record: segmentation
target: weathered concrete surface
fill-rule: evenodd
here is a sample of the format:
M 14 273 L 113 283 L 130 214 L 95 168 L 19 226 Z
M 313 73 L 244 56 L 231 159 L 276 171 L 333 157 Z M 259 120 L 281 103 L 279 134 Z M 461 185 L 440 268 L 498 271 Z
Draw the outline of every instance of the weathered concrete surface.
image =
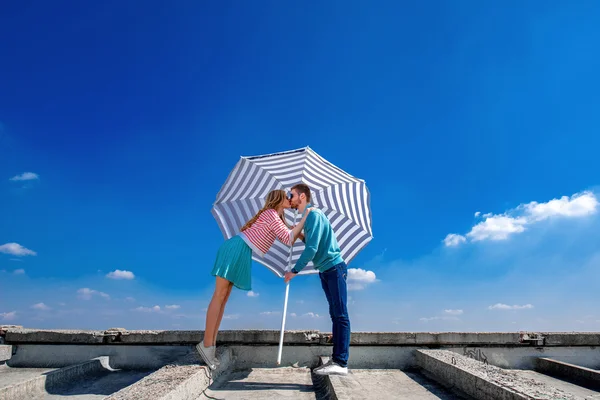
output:
M 12 355 L 12 346 L 10 345 L 0 345 L 0 363 L 4 362 L 10 359 Z
M 388 368 L 405 369 L 415 366 L 414 351 L 417 347 L 373 346 L 358 346 L 350 348 L 349 368 L 375 368 L 384 369 Z M 262 368 L 276 368 L 278 346 L 228 346 L 233 350 L 236 358 L 236 365 L 239 369 Z M 311 368 L 316 367 L 320 356 L 331 356 L 332 346 L 284 346 L 282 353 L 282 361 L 281 366 L 290 366 L 294 365 Z
M 592 369 L 596 369 L 600 364 L 600 352 L 593 347 L 585 347 L 581 346 L 569 347 L 488 347 L 484 346 L 474 347 L 464 347 L 444 347 L 444 349 L 463 355 L 469 356 L 480 361 L 487 361 L 487 363 L 503 368 L 512 369 L 535 369 L 536 360 L 540 357 L 546 357 L 575 364 Z
M 46 393 L 60 388 L 81 377 L 102 373 L 108 369 L 108 357 L 91 360 L 87 362 L 47 372 L 35 374 L 38 376 L 23 380 L 24 375 L 18 373 L 18 370 L 13 370 L 11 375 L 19 381 L 13 383 L 0 389 L 0 399 L 7 400 L 19 400 L 40 397 Z
M 268 398 L 275 399 L 289 398 L 294 399 L 315 399 L 315 392 L 311 378 L 311 371 L 307 368 L 280 367 L 282 368 L 263 368 L 235 372 L 223 376 L 215 381 L 198 399 L 264 399 Z
M 447 400 L 464 399 L 464 397 L 450 391 L 439 384 L 414 371 L 407 372 L 394 369 L 350 369 L 348 376 L 338 376 L 332 375 L 324 378 L 330 382 L 332 390 L 332 397 L 338 400 L 357 400 L 400 399 L 413 400 L 442 399 Z M 321 363 L 326 363 L 330 358 L 322 356 Z
M 104 337 L 104 331 L 68 330 L 48 330 L 26 329 L 6 329 L 5 338 L 6 343 L 56 343 L 83 344 L 99 344 L 103 343 Z
M 111 368 L 118 369 L 151 369 L 155 370 L 184 356 L 192 351 L 192 346 L 144 346 L 104 345 L 26 344 L 17 346 L 17 353 L 6 363 L 12 367 L 22 367 L 26 368 L 37 367 L 50 367 L 59 368 L 87 361 L 94 358 L 108 355 Z
M 91 377 L 84 377 L 72 382 L 67 386 L 51 389 L 52 390 L 41 398 L 44 400 L 57 400 L 61 399 L 76 400 L 97 400 L 104 399 L 108 396 L 120 390 L 133 384 L 151 373 L 150 371 L 107 371 L 105 373 Z
M 192 400 L 199 397 L 214 379 L 230 369 L 234 362 L 231 350 L 226 348 L 221 348 L 216 352 L 221 364 L 217 370 L 212 371 L 204 365 L 200 365 L 199 357 L 195 354 L 189 354 L 174 364 L 168 365 L 149 375 L 132 385 L 110 396 L 106 400 L 144 400 L 148 399 L 165 400 Z
M 524 375 L 520 371 L 506 370 L 474 360 L 470 358 L 444 350 L 417 350 L 417 360 L 421 367 L 442 384 L 457 388 L 461 391 L 477 399 L 485 400 L 524 399 L 566 399 L 570 400 L 577 399 L 575 395 Z
M 549 375 L 569 380 L 585 387 L 597 390 L 600 389 L 600 371 L 568 363 L 546 358 L 538 358 L 536 364 L 536 371 Z
M 566 398 L 567 399 L 595 400 L 600 399 L 600 393 L 596 391 L 559 379 L 533 371 L 525 370 L 513 371 L 523 379 L 537 382 L 556 389 L 568 394 L 568 396 L 558 397 L 560 399 Z
M 113 328 L 103 331 L 51 330 L 43 330 L 16 328 L 9 328 L 2 330 L 6 342 L 10 344 L 41 343 L 66 344 L 138 344 L 155 345 L 174 344 L 189 345 L 198 343 L 203 338 L 203 331 L 163 331 L 145 330 L 137 331 L 120 328 Z M 351 338 L 351 346 L 384 346 L 388 345 L 401 346 L 437 346 L 454 345 L 475 346 L 479 345 L 492 346 L 531 346 L 531 344 L 520 342 L 521 333 L 469 332 L 353 332 Z M 265 344 L 276 345 L 279 341 L 279 330 L 226 330 L 220 332 L 218 338 L 220 344 Z M 600 346 L 600 333 L 572 333 L 550 332 L 539 334 L 545 338 L 545 346 Z M 286 331 L 284 338 L 285 344 L 326 344 L 330 333 L 315 331 Z
M 0 366 L 0 391 L 5 388 L 36 378 L 54 370 L 56 370 L 52 368 L 12 368 L 5 365 Z

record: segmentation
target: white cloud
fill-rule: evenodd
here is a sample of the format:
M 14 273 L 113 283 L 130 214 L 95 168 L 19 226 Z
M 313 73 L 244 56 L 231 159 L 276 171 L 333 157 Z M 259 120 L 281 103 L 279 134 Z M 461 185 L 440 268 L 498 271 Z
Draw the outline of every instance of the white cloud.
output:
M 354 290 L 361 290 L 365 288 L 369 284 L 373 283 L 377 281 L 375 273 L 372 271 L 366 270 L 359 268 L 349 268 L 348 271 L 348 282 L 347 287 L 349 291 Z
M 467 235 L 472 241 L 479 241 L 488 239 L 493 240 L 502 240 L 507 239 L 510 234 L 523 232 L 525 229 L 524 225 L 528 222 L 525 217 L 515 218 L 504 215 L 496 215 L 487 218 L 473 227 Z
M 165 309 L 174 310 L 179 309 L 182 307 L 179 305 L 175 305 L 175 304 L 173 305 L 167 305 L 166 304 Z
M 496 214 L 488 213 L 483 215 L 484 220 L 476 224 L 465 236 L 453 234 L 449 234 L 444 240 L 445 246 L 456 246 L 465 242 L 467 238 L 473 242 L 485 240 L 504 240 L 515 234 L 523 232 L 531 225 L 552 218 L 579 218 L 595 214 L 599 203 L 594 193 L 585 191 L 570 196 L 563 196 L 559 199 L 553 199 L 544 203 L 539 203 L 535 201 L 521 205 L 502 214 Z M 479 211 L 474 215 L 479 216 Z
M 138 307 L 134 310 L 136 311 L 143 312 L 160 312 L 161 310 L 160 306 L 156 305 L 153 307 Z
M 482 214 L 480 213 L 482 212 L 479 211 L 475 212 L 474 216 L 477 217 L 478 217 Z
M 300 304 L 304 304 L 305 303 L 304 300 L 298 300 L 296 303 Z
M 66 303 L 62 302 L 58 303 L 59 306 L 66 306 Z
M 0 246 L 0 252 L 3 253 L 12 255 L 17 256 L 36 256 L 37 254 L 36 252 L 26 248 L 17 243 L 7 243 Z
M 16 275 L 23 275 L 25 274 L 25 270 L 23 269 L 17 269 L 13 271 L 13 274 Z
M 444 313 L 451 315 L 461 315 L 463 314 L 463 310 L 461 309 L 448 309 L 444 310 Z
M 39 175 L 35 173 L 31 172 L 25 172 L 23 173 L 15 176 L 9 179 L 12 181 L 20 181 L 37 180 L 39 179 Z
M 559 199 L 554 199 L 544 203 L 531 202 L 523 206 L 531 221 L 535 222 L 547 219 L 555 216 L 568 217 L 581 217 L 593 214 L 597 211 L 598 204 L 598 200 L 592 192 L 586 191 L 574 195 L 569 198 L 568 196 L 563 196 Z
M 40 303 L 38 303 L 31 306 L 32 309 L 40 310 L 45 311 L 52 309 L 46 305 L 42 302 Z
M 260 294 L 256 292 L 252 291 L 249 291 L 247 294 L 248 297 L 258 297 Z
M 297 317 L 297 314 L 296 313 L 292 313 L 291 312 L 290 317 Z
M 135 298 L 131 297 L 126 297 L 124 300 L 128 302 L 134 302 L 136 301 Z
M 239 319 L 240 315 L 238 314 L 233 314 L 231 315 L 225 315 L 224 314 L 223 319 L 230 320 L 234 320 Z
M 15 311 L 11 311 L 13 312 L 0 313 L 0 318 L 1 316 L 3 320 L 7 321 L 14 320 L 16 317 L 17 312 Z
M 304 317 L 315 318 L 319 318 L 323 317 L 318 314 L 311 312 L 307 312 L 309 313 L 306 313 L 302 315 Z
M 110 279 L 119 280 L 131 280 L 135 278 L 135 275 L 130 271 L 122 270 L 118 270 L 118 269 L 114 271 L 107 274 L 106 277 Z
M 93 290 L 89 288 L 82 288 L 77 291 L 78 295 L 79 298 L 85 300 L 89 300 L 93 297 L 91 296 L 97 295 L 106 299 L 110 299 L 110 296 L 106 293 L 95 290 Z
M 521 305 L 509 305 L 501 303 L 496 304 L 488 307 L 489 310 L 513 310 L 530 309 L 534 308 L 533 305 L 529 304 Z
M 9 258 L 9 261 L 20 262 L 24 261 L 20 259 L 11 258 L 10 260 Z
M 265 312 L 261 312 L 260 315 L 265 316 L 267 316 L 280 315 L 281 313 L 277 311 L 267 311 Z
M 448 234 L 444 240 L 443 241 L 444 245 L 448 247 L 458 246 L 459 244 L 463 243 L 467 240 L 464 236 L 457 234 Z

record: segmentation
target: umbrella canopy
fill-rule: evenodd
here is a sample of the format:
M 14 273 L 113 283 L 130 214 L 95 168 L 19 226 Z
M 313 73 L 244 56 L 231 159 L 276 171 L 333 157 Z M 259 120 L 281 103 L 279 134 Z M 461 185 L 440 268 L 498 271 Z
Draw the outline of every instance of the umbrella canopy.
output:
M 261 209 L 267 195 L 271 190 L 278 189 L 288 190 L 297 183 L 305 183 L 311 188 L 312 203 L 323 211 L 328 218 L 336 235 L 343 259 L 349 263 L 356 255 L 372 238 L 370 202 L 370 195 L 365 182 L 343 171 L 320 156 L 307 146 L 306 148 L 260 156 L 242 157 L 231 172 L 218 194 L 212 209 L 212 213 L 219 225 L 221 231 L 226 240 L 238 234 L 241 227 Z M 289 270 L 291 249 L 277 240 L 264 258 L 253 254 L 253 259 L 262 264 L 281 277 Z M 295 264 L 304 249 L 304 243 L 297 241 L 293 247 L 291 258 L 291 266 Z M 285 214 L 286 222 L 292 226 L 300 220 L 293 210 L 286 210 Z M 317 273 L 312 262 L 300 273 Z

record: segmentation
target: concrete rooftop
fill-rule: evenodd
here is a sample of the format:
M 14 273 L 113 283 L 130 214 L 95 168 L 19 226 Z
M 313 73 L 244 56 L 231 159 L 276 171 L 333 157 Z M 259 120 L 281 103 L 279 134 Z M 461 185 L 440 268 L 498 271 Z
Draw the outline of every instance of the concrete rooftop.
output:
M 222 366 L 216 371 L 207 370 L 192 348 L 202 337 L 203 331 L 131 331 L 120 328 L 98 331 L 25 329 L 17 326 L 0 326 L 0 400 L 27 399 L 115 399 L 253 399 L 272 398 L 317 399 L 600 399 L 600 351 L 600 333 L 528 332 L 503 333 L 431 332 L 353 332 L 351 344 L 350 374 L 345 377 L 319 377 L 310 372 L 331 354 L 330 334 L 316 331 L 290 331 L 285 333 L 282 365 L 276 366 L 279 332 L 256 330 L 224 331 L 219 334 L 218 353 Z

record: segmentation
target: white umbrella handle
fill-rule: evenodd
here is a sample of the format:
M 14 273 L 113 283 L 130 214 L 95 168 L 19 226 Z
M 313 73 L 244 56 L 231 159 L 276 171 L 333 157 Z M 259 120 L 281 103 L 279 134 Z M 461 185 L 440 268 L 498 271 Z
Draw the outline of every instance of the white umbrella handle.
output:
M 277 362 L 277 366 L 281 364 L 282 351 L 283 345 L 284 332 L 286 317 L 288 300 L 290 283 L 288 282 L 286 285 L 285 296 L 283 313 L 281 327 L 279 345 Z

